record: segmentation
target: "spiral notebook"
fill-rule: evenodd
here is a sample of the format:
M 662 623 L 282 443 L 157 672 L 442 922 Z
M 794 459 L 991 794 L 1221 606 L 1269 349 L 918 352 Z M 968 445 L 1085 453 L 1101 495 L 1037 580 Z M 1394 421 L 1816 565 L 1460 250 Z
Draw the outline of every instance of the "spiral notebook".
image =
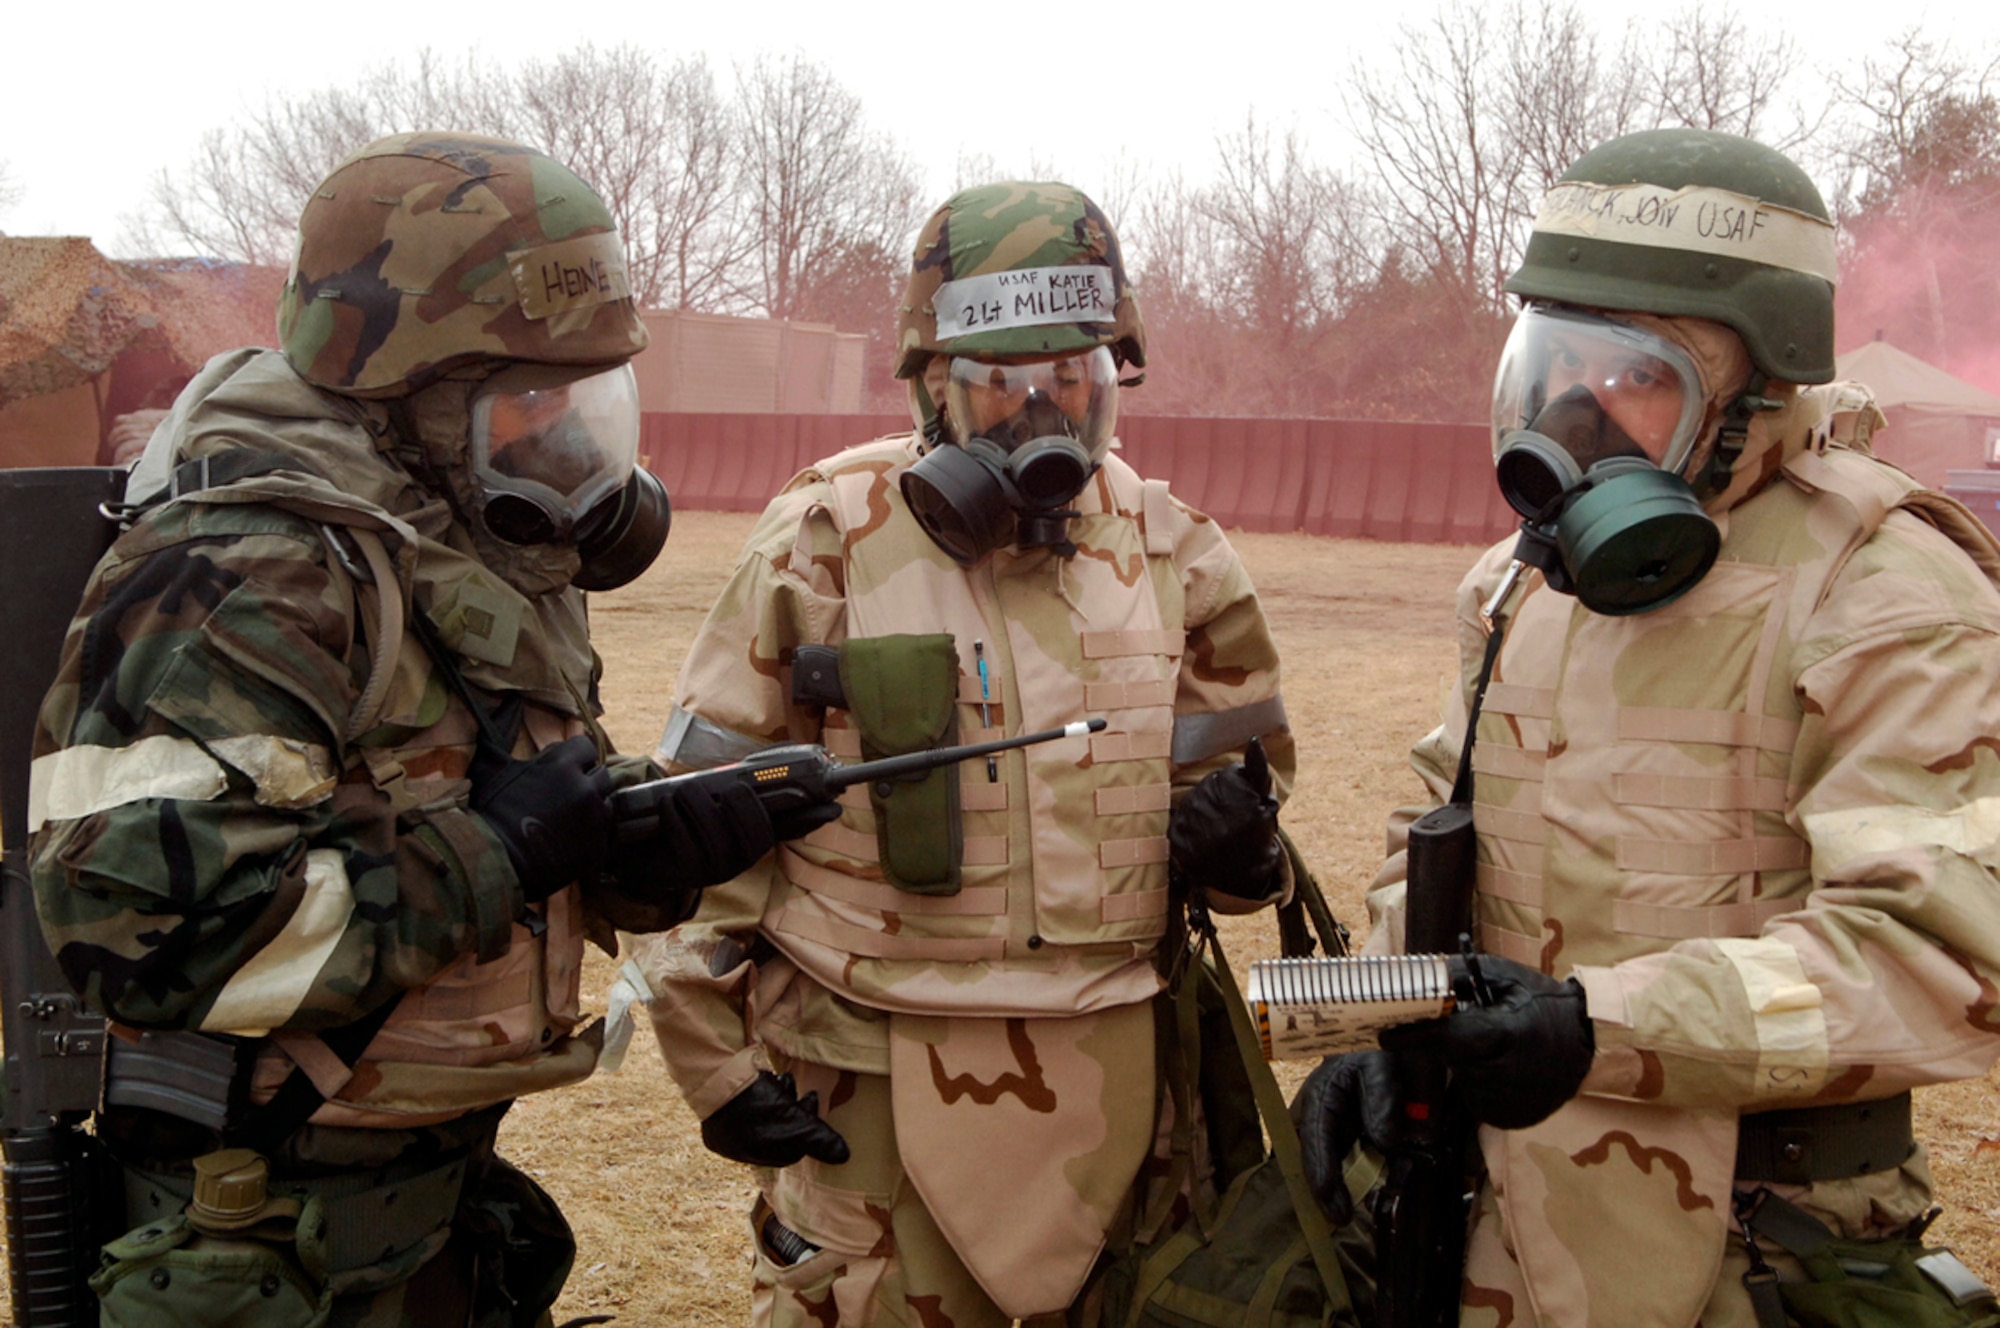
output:
M 1456 1007 L 1447 956 L 1438 954 L 1261 960 L 1250 963 L 1244 994 L 1267 1060 L 1313 1058 L 1376 1047 L 1376 1035 L 1384 1028 L 1448 1014 Z

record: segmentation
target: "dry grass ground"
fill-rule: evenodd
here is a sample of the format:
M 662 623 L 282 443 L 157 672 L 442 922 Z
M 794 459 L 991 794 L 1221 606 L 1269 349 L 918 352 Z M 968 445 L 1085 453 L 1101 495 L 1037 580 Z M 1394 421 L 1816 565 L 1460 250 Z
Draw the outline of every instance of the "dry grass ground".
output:
M 1361 929 L 1361 892 L 1380 859 L 1383 813 L 1416 793 L 1403 753 L 1433 721 L 1454 666 L 1448 616 L 1452 589 L 1474 554 L 1470 549 L 1243 534 L 1234 537 L 1262 593 L 1282 651 L 1289 709 L 1300 740 L 1300 776 L 1285 818 L 1344 920 Z M 651 1037 L 642 1031 L 622 1073 L 519 1103 L 503 1129 L 502 1150 L 558 1197 L 578 1230 L 580 1258 L 556 1317 L 606 1312 L 637 1325 L 735 1325 L 747 1314 L 749 1173 L 700 1149 L 694 1122 L 667 1081 Z M 593 601 L 594 629 L 606 661 L 605 694 L 610 730 L 623 750 L 650 750 L 664 725 L 676 668 L 750 526 L 749 516 L 685 512 L 661 563 L 635 586 Z M 1992 1283 L 2000 1272 L 2000 1075 L 1918 1093 L 1919 1129 L 1931 1152 L 1946 1213 L 1936 1232 Z M 1238 972 L 1248 959 L 1276 952 L 1275 932 L 1266 920 L 1231 921 L 1223 933 Z M 594 953 L 586 977 L 586 997 L 600 1006 L 616 964 Z

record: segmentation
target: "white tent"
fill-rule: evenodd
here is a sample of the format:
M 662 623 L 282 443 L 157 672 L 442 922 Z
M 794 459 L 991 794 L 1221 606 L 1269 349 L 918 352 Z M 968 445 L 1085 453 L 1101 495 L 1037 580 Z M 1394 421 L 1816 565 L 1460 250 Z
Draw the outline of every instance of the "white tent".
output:
M 1879 339 L 1837 357 L 1836 376 L 1866 383 L 1888 420 L 1887 426 L 1875 434 L 1873 451 L 1930 487 L 1944 488 L 1948 472 L 2000 464 L 2000 398 L 1953 376 Z

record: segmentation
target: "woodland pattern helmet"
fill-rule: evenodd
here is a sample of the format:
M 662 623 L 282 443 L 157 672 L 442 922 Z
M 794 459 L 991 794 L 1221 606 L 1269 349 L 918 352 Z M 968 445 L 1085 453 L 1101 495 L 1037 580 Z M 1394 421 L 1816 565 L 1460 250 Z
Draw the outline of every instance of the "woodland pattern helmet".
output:
M 1822 197 L 1805 172 L 1783 154 L 1746 139 L 1714 131 L 1675 128 L 1640 132 L 1616 138 L 1582 155 L 1550 190 L 1540 210 L 1521 265 L 1505 285 L 1517 297 L 1599 309 L 1707 319 L 1727 325 L 1741 338 L 1757 368 L 1770 380 L 1806 384 L 1829 382 L 1834 376 L 1834 288 L 1837 276 L 1834 226 Z
M 647 335 L 631 294 L 623 247 L 611 215 L 596 192 L 571 171 L 539 150 L 504 140 L 457 133 L 419 132 L 380 138 L 342 161 L 315 191 L 301 216 L 297 254 L 280 302 L 278 330 L 283 353 L 303 379 L 330 391 L 363 398 L 405 397 L 464 364 L 485 360 L 576 367 L 580 374 L 617 365 L 645 348 Z
M 1129 286 L 1117 237 L 1104 213 L 1078 189 L 1059 183 L 1003 182 L 960 191 L 931 216 L 920 233 L 898 321 L 897 378 L 916 378 L 933 354 L 980 357 L 1051 355 L 1109 345 L 1121 363 L 1144 367 L 1144 334 L 1136 297 Z

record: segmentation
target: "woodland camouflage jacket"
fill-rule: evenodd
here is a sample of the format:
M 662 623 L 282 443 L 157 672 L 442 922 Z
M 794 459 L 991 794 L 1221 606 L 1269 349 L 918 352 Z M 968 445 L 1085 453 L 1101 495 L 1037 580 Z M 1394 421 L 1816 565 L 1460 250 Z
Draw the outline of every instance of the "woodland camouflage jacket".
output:
M 63 968 L 93 1007 L 128 1025 L 271 1036 L 257 1077 L 263 1090 L 285 1071 L 270 1049 L 348 1022 L 408 992 L 359 1071 L 316 1120 L 363 1125 L 442 1118 L 588 1073 L 595 1052 L 571 1033 L 584 923 L 576 889 L 561 891 L 531 920 L 501 841 L 465 806 L 476 725 L 406 622 L 427 612 L 473 687 L 498 703 L 518 697 L 517 755 L 593 725 L 594 665 L 576 592 L 524 597 L 479 564 L 461 527 L 389 457 L 394 438 L 382 410 L 311 389 L 272 351 L 219 356 L 185 393 L 172 422 L 181 459 L 250 448 L 290 467 L 160 504 L 122 535 L 92 576 L 39 721 L 31 786 L 32 878 L 45 933 Z

